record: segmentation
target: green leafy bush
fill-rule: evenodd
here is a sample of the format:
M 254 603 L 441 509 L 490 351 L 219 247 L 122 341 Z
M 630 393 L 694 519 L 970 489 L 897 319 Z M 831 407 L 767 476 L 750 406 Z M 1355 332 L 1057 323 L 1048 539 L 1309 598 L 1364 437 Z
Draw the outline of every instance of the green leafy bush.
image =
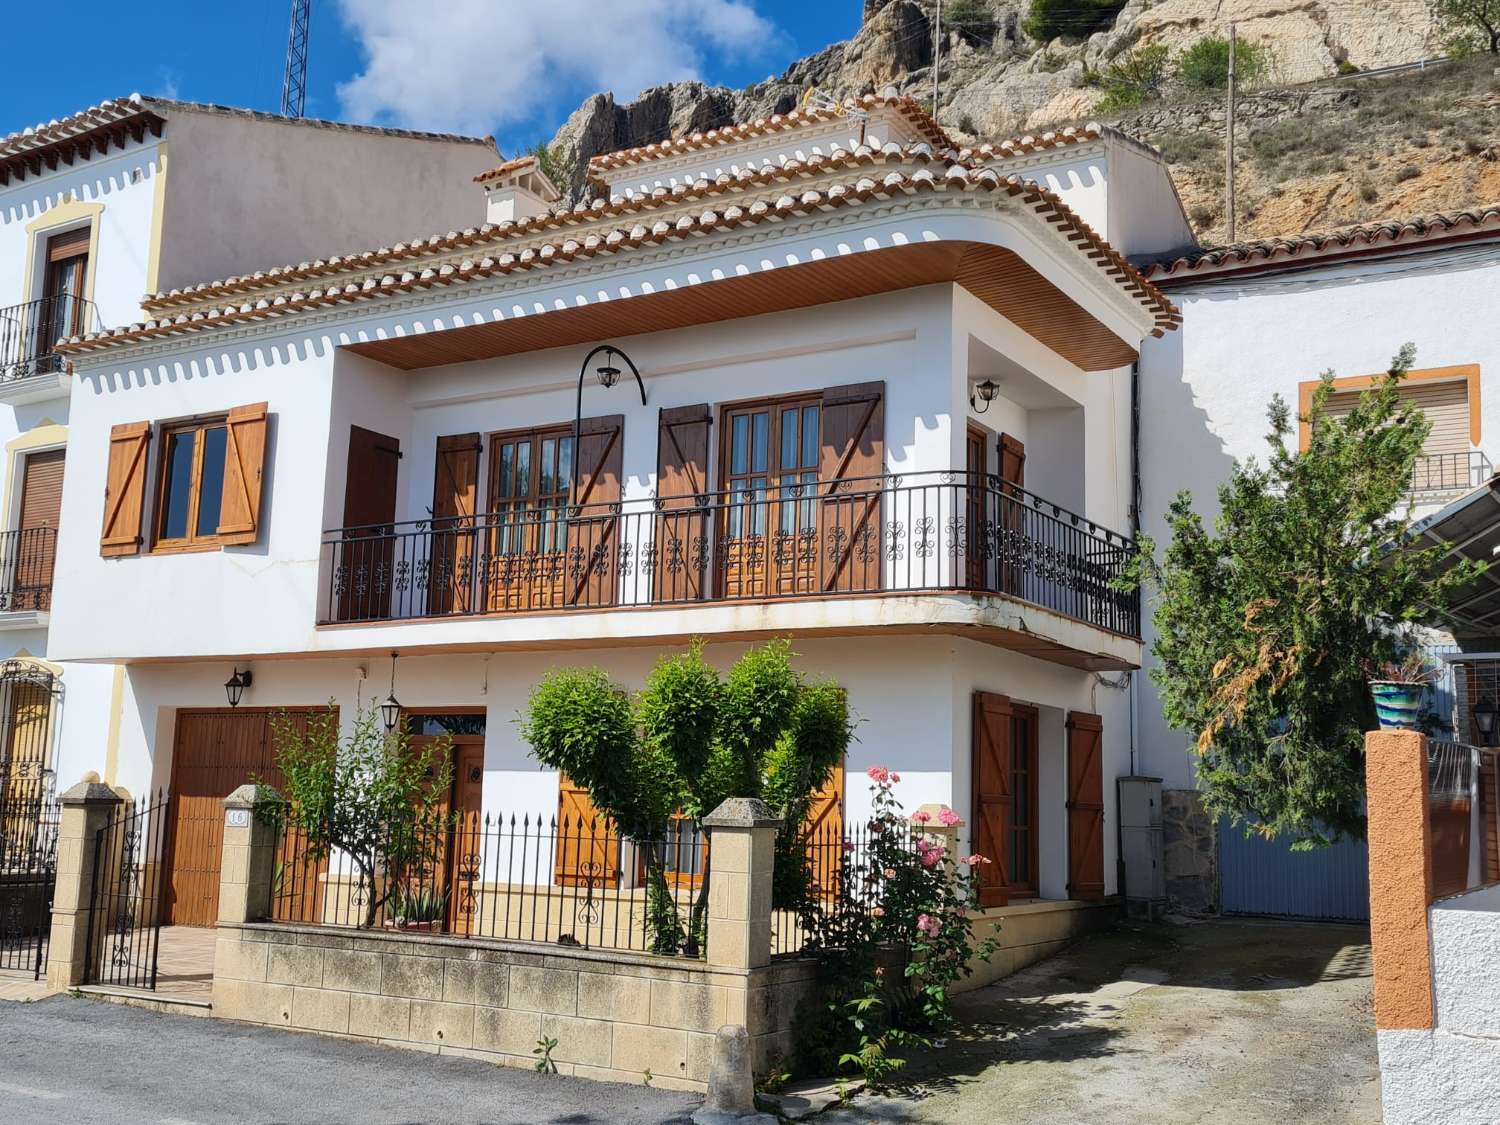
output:
M 1194 43 L 1179 56 L 1176 66 L 1178 77 L 1189 87 L 1200 90 L 1223 89 L 1227 87 L 1230 50 L 1228 38 L 1218 36 L 1207 36 Z M 1237 38 L 1234 53 L 1237 86 L 1251 86 L 1264 79 L 1268 69 L 1267 49 L 1261 44 Z
M 1125 0 L 1033 0 L 1022 26 L 1026 34 L 1034 40 L 1044 42 L 1060 37 L 1083 38 L 1111 24 L 1124 5 Z
M 1151 98 L 1158 97 L 1169 76 L 1169 50 L 1164 44 L 1136 48 L 1100 73 L 1096 83 L 1106 94 L 1097 107 L 1102 113 L 1111 113 L 1136 107 Z

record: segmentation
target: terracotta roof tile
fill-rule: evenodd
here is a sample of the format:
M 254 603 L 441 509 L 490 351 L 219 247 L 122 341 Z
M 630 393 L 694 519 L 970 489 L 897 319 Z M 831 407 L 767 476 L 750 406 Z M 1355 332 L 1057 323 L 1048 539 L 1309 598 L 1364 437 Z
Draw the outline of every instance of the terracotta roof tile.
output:
M 1151 264 L 1144 272 L 1151 280 L 1165 283 L 1281 265 L 1311 264 L 1320 259 L 1382 250 L 1395 244 L 1414 245 L 1422 242 L 1496 232 L 1500 234 L 1500 204 L 1452 212 L 1441 212 L 1412 218 L 1353 225 L 1325 232 L 1264 239 L 1221 247 L 1199 249 Z
M 535 157 L 528 154 L 505 162 L 473 177 L 474 182 L 479 183 L 528 167 L 536 163 Z

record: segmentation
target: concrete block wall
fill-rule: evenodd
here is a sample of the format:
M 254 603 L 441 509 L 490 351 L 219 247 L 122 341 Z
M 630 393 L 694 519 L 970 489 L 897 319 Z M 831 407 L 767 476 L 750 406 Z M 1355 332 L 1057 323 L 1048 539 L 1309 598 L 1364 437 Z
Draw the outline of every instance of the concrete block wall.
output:
M 756 968 L 736 969 L 613 950 L 544 951 L 536 946 L 384 931 L 353 933 L 323 927 L 219 922 L 212 1001 L 214 1016 L 367 1040 L 434 1053 L 463 1055 L 528 1069 L 538 1060 L 532 1052 L 544 1036 L 558 1039 L 552 1055 L 560 1073 L 611 1081 L 644 1082 L 648 1070 L 654 1086 L 702 1091 L 706 1088 L 714 1032 L 727 1023 L 748 1028 L 758 1074 L 792 1051 L 791 1028 L 796 1006 L 814 985 L 815 965 L 807 961 L 783 961 Z

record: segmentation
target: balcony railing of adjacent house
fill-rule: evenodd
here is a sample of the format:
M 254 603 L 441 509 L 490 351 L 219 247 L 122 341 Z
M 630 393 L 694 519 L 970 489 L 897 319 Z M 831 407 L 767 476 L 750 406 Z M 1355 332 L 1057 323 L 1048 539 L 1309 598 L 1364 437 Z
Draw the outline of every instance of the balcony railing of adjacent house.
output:
M 1476 451 L 1423 455 L 1413 465 L 1409 492 L 1416 497 L 1439 494 L 1467 492 L 1486 483 L 1493 474 L 1493 467 L 1484 453 Z
M 0 613 L 50 610 L 54 566 L 56 557 L 56 529 L 51 527 L 37 527 L 0 532 Z
M 1116 586 L 1134 550 L 1132 541 L 997 477 L 945 472 L 777 485 L 754 490 L 571 508 L 524 506 L 468 517 L 335 529 L 324 536 L 327 583 L 320 612 L 321 624 L 526 612 L 552 612 L 927 592 L 1001 594 L 1122 635 L 1140 636 L 1139 595 Z
M 58 341 L 100 325 L 92 302 L 80 297 L 64 295 L 43 298 L 0 309 L 0 384 L 33 376 L 57 373 L 64 369 L 65 360 L 53 350 Z

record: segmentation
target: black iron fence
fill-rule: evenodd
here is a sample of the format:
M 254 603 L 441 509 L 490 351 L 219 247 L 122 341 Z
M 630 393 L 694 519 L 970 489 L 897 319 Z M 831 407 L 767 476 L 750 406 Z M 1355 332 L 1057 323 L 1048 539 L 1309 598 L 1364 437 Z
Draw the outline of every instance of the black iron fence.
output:
M 323 623 L 390 620 L 422 617 L 944 591 L 1003 594 L 1118 633 L 1139 636 L 1139 595 L 1116 586 L 1134 550 L 1132 541 L 997 477 L 946 472 L 779 485 L 672 500 L 645 500 L 593 506 L 527 507 L 469 517 L 336 529 L 324 534 L 327 584 L 320 613 Z
M 795 847 L 778 851 L 774 881 L 776 903 L 772 918 L 772 953 L 776 958 L 836 950 L 847 937 L 854 922 L 880 905 L 882 890 L 873 868 L 877 831 L 898 833 L 888 843 L 906 852 L 915 853 L 921 833 L 908 826 L 890 827 L 868 823 L 851 825 L 827 824 L 805 831 Z
M 51 527 L 37 527 L 0 532 L 0 612 L 49 611 L 56 554 L 56 529 Z
M 56 871 L 57 840 L 61 811 L 50 783 L 24 786 L 13 782 L 8 785 L 0 784 L 0 969 L 29 972 L 39 980 L 46 969 Z
M 166 791 L 160 791 L 140 802 L 124 805 L 95 833 L 94 846 L 85 983 L 154 990 L 157 982 L 159 943 L 165 890 L 167 829 L 172 799 Z
M 691 821 L 675 822 L 666 839 L 644 841 L 623 838 L 606 819 L 540 815 L 484 815 L 467 811 L 421 828 L 402 826 L 341 848 L 316 847 L 305 832 L 291 825 L 280 828 L 271 889 L 271 921 L 428 932 L 575 947 L 627 950 L 702 957 L 707 904 L 704 889 L 709 854 L 706 838 Z
M 1493 467 L 1484 453 L 1477 451 L 1425 455 L 1418 457 L 1412 468 L 1410 491 L 1415 496 L 1468 491 L 1486 483 L 1493 474 Z
M 55 295 L 0 309 L 0 382 L 63 371 L 66 362 L 54 349 L 59 341 L 100 326 L 93 303 L 81 297 L 70 295 Z

